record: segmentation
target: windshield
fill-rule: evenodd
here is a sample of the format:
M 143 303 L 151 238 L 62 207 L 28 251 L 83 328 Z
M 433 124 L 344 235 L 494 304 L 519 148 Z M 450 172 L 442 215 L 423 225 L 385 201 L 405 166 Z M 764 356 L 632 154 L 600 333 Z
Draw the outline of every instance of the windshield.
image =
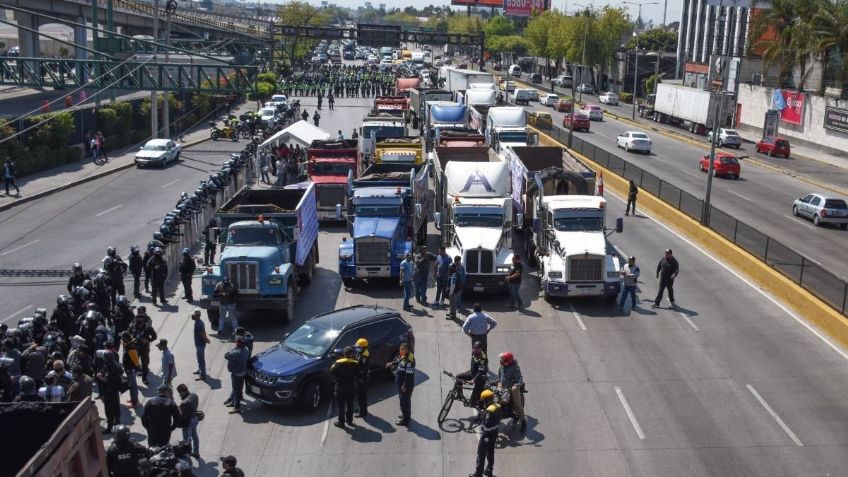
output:
M 230 228 L 227 232 L 227 245 L 277 246 L 277 235 L 275 229 L 266 227 L 243 227 L 241 228 Z
M 304 324 L 283 341 L 284 348 L 310 357 L 317 357 L 322 355 L 329 350 L 340 331 L 326 328 L 313 324 L 307 323 Z
M 463 212 L 454 216 L 455 225 L 461 227 L 480 227 L 501 228 L 503 220 L 502 214 Z
M 352 163 L 331 163 L 313 162 L 310 166 L 310 173 L 314 175 L 348 175 L 348 173 L 352 168 Z
M 557 231 L 566 232 L 588 232 L 603 231 L 604 221 L 602 217 L 559 217 L 554 219 L 554 227 Z
M 143 148 L 143 150 L 148 151 L 166 151 L 167 149 L 166 145 L 164 144 L 146 144 Z
M 738 162 L 736 158 L 732 157 L 721 157 L 720 160 L 721 164 L 727 165 L 731 165 L 738 164 Z
M 415 163 L 417 158 L 417 154 L 410 152 L 393 152 L 391 153 L 385 153 L 380 156 L 381 162 L 388 163 Z
M 631 133 L 631 137 L 635 139 L 649 139 L 647 135 L 642 133 Z
M 355 217 L 400 217 L 400 207 L 396 205 L 375 205 L 357 205 L 355 208 Z
M 824 207 L 830 209 L 842 209 L 840 210 L 848 209 L 848 204 L 844 200 L 838 199 L 826 199 Z
M 527 136 L 526 132 L 520 131 L 515 131 L 513 132 L 501 132 L 499 135 L 499 141 L 506 143 L 527 143 Z
M 405 131 L 403 127 L 397 126 L 371 126 L 363 125 L 363 132 L 362 136 L 366 138 L 370 138 L 373 131 L 375 137 L 401 137 L 405 136 Z

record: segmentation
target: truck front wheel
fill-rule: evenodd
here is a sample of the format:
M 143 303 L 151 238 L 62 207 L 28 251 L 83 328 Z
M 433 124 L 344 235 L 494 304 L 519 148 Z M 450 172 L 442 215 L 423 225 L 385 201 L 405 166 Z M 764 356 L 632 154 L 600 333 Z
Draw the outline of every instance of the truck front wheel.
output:
M 288 282 L 287 293 L 287 307 L 283 311 L 283 322 L 288 323 L 292 320 L 294 316 L 295 298 L 296 293 L 294 284 L 291 280 Z
M 217 330 L 219 325 L 219 310 L 215 309 L 207 309 L 207 316 L 210 324 L 213 330 Z

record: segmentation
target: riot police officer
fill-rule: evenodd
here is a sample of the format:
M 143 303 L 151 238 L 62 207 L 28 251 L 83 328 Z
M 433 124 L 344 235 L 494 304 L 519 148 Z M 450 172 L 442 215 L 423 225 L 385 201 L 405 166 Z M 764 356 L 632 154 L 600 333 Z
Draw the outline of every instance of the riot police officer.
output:
M 55 323 L 57 327 L 67 338 L 74 334 L 75 316 L 74 316 L 70 306 L 70 297 L 63 295 L 59 295 L 57 298 L 57 305 L 52 312 L 50 321 Z
M 68 280 L 67 289 L 69 293 L 72 293 L 75 288 L 83 285 L 84 280 L 89 280 L 91 278 L 87 272 L 84 272 L 80 263 L 74 263 L 72 269 L 72 274 Z
M 130 441 L 130 430 L 128 426 L 124 425 L 118 425 L 113 428 L 114 440 L 110 446 L 106 451 L 107 463 L 110 477 L 141 477 L 140 460 L 148 458 L 153 455 L 153 451 L 138 443 Z
M 140 280 L 144 265 L 143 258 L 140 253 L 138 245 L 133 245 L 130 250 L 129 261 L 129 269 L 133 277 L 134 283 L 133 282 L 134 297 L 137 298 L 141 295 L 140 290 Z
M 103 270 L 101 269 L 92 281 L 93 283 L 94 301 L 97 303 L 98 311 L 107 316 L 109 315 L 112 305 L 112 293 L 114 288 L 112 285 L 112 281 L 108 274 Z
M 129 305 L 128 299 L 122 295 L 118 295 L 116 299 L 116 305 L 112 314 L 112 321 L 114 328 L 114 332 L 115 336 L 120 336 L 123 331 L 127 330 L 130 326 L 134 317 L 132 310 Z
M 142 372 L 142 381 L 145 385 L 149 384 L 147 378 L 149 372 L 150 354 L 150 343 L 158 338 L 154 328 L 146 322 L 145 315 L 138 313 L 131 329 L 132 336 L 136 341 L 138 354 L 141 362 Z
M 214 265 L 215 263 L 214 259 L 215 255 L 215 239 L 216 223 L 214 218 L 212 218 L 202 232 L 204 240 L 204 266 Z
M 14 398 L 13 402 L 43 402 L 46 400 L 38 394 L 35 380 L 28 376 L 24 375 L 19 378 L 20 393 Z
M 120 404 L 120 391 L 123 373 L 123 369 L 119 363 L 114 343 L 110 342 L 106 344 L 106 349 L 98 352 L 98 357 L 102 360 L 96 376 L 98 384 L 99 393 L 103 401 L 104 409 L 106 416 L 107 426 L 103 433 L 111 433 L 112 427 L 120 424 L 120 417 L 121 413 Z
M 196 265 L 188 248 L 184 248 L 182 251 L 182 260 L 179 266 L 179 271 L 182 284 L 184 288 L 184 298 L 189 302 L 193 301 L 192 281 L 193 275 L 196 269 Z
M 127 264 L 124 261 L 117 253 L 115 247 L 107 247 L 107 255 L 103 261 L 104 268 L 110 280 L 111 286 L 111 302 L 114 306 L 117 295 L 125 295 L 124 276 L 128 268 Z
M 167 301 L 165 299 L 164 290 L 165 284 L 168 274 L 168 266 L 163 257 L 163 253 L 161 248 L 157 247 L 153 253 L 153 257 L 148 261 L 147 268 L 149 272 L 153 287 L 152 298 L 152 302 L 155 306 L 157 303 L 157 295 L 163 305 L 167 305 Z

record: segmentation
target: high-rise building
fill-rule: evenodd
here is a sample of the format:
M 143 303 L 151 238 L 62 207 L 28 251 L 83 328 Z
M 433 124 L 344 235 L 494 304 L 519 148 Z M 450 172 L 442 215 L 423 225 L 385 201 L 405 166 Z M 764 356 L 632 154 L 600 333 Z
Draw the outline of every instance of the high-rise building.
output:
M 677 51 L 677 78 L 688 70 L 702 70 L 704 65 L 708 66 L 713 55 L 728 55 L 732 58 L 744 56 L 749 38 L 751 9 L 746 7 L 751 4 L 751 0 L 681 0 L 682 4 Z

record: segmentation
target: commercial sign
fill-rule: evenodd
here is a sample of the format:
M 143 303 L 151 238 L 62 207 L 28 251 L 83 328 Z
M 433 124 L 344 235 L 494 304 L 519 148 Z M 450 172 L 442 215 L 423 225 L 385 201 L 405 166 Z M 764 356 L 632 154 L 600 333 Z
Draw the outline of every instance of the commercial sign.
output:
M 459 6 L 475 6 L 484 7 L 503 8 L 504 0 L 452 0 L 450 5 Z
M 847 133 L 848 133 L 848 110 L 829 106 L 825 106 L 824 125 L 825 128 Z
M 805 98 L 805 94 L 797 91 L 789 91 L 777 89 L 773 93 L 772 103 L 773 107 L 780 111 L 780 120 L 783 122 L 796 125 L 801 125 L 803 120 L 803 114 Z
M 547 9 L 547 0 L 503 0 L 504 14 L 512 16 L 530 16 L 535 12 L 541 12 Z

